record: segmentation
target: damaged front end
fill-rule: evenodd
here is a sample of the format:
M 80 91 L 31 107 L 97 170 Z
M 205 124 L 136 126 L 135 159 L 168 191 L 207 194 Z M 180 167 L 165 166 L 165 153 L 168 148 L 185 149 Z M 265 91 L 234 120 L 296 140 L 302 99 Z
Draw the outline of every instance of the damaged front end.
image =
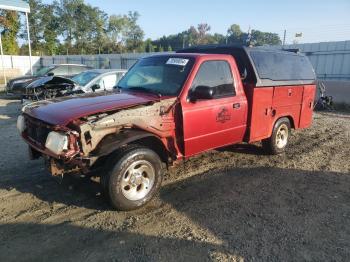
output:
M 173 109 L 176 102 L 176 98 L 169 98 L 145 104 L 138 105 L 123 109 L 111 110 L 106 112 L 96 113 L 88 116 L 75 119 L 65 126 L 56 126 L 47 124 L 33 117 L 26 113 L 32 109 L 30 105 L 25 108 L 23 115 L 19 117 L 18 127 L 24 139 L 29 145 L 32 157 L 37 158 L 43 156 L 47 166 L 51 174 L 55 176 L 71 173 L 76 173 L 87 174 L 99 169 L 106 157 L 119 148 L 136 140 L 148 138 L 154 139 L 152 143 L 159 141 L 158 145 L 163 145 L 164 150 L 171 158 L 175 159 L 176 155 L 175 151 L 176 143 L 173 138 L 175 135 L 175 127 Z M 32 107 L 41 105 L 50 101 L 42 101 L 42 102 L 34 103 Z
M 33 101 L 37 101 L 49 99 L 66 96 L 77 92 L 73 92 L 76 88 L 77 84 L 73 81 L 69 79 L 63 77 L 53 76 L 46 76 L 48 77 L 43 77 L 29 84 L 26 88 L 26 92 L 23 97 L 25 104 Z
M 51 174 L 54 175 L 60 175 L 71 172 L 73 170 L 82 169 L 86 167 L 86 162 L 82 161 L 80 154 L 79 137 L 79 132 L 66 128 L 49 125 L 41 121 L 24 114 L 19 116 L 17 122 L 17 127 L 21 133 L 23 138 L 29 146 L 29 153 L 30 159 L 35 159 L 42 157 L 53 165 L 50 166 L 57 168 L 50 168 Z

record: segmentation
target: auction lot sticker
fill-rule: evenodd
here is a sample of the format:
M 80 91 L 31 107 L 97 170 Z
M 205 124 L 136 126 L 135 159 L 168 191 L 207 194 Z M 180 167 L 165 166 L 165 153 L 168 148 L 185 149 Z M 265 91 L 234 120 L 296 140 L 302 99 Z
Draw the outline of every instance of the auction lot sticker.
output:
M 189 59 L 179 58 L 169 58 L 167 62 L 165 63 L 168 65 L 186 66 L 187 62 L 188 64 Z

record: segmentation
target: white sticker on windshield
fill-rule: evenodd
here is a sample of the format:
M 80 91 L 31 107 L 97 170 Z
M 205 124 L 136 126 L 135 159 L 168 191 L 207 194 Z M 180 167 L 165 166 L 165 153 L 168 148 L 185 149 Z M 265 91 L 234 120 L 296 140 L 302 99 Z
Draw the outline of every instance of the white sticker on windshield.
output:
M 166 63 L 167 65 L 171 65 L 186 66 L 187 62 L 188 64 L 189 59 L 177 58 L 169 58 L 167 62 Z

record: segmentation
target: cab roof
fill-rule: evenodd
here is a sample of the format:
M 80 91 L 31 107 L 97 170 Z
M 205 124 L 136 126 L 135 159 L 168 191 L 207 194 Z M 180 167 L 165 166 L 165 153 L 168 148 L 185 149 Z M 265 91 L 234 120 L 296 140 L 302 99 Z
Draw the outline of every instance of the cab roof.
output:
M 189 57 L 195 58 L 204 56 L 208 57 L 207 56 L 211 57 L 224 56 L 222 57 L 229 55 L 227 54 L 211 54 L 203 52 L 204 53 L 195 53 L 197 52 L 189 53 L 185 53 L 187 52 L 182 53 L 176 52 L 178 53 L 167 53 L 157 54 L 149 56 L 147 57 L 170 57 L 168 56 L 175 57 Z M 145 58 L 147 58 L 146 56 Z

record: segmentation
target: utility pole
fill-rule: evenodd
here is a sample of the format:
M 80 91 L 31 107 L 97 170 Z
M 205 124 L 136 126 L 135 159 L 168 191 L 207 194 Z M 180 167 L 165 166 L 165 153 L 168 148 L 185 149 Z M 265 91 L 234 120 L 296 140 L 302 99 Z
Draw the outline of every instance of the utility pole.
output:
M 251 41 L 251 28 L 249 24 L 249 26 L 247 35 L 246 44 L 249 48 Z
M 33 74 L 32 60 L 31 45 L 30 34 L 29 27 L 28 12 L 25 12 L 26 23 L 27 33 L 28 42 L 29 52 L 30 69 L 30 72 L 32 76 Z
M 5 85 L 6 87 L 7 83 L 5 71 L 3 56 L 2 40 L 1 38 L 2 30 L 0 30 L 0 44 L 1 58 L 2 66 L 3 76 Z
M 282 47 L 286 46 L 285 45 L 286 35 L 286 30 L 284 30 L 283 42 Z

